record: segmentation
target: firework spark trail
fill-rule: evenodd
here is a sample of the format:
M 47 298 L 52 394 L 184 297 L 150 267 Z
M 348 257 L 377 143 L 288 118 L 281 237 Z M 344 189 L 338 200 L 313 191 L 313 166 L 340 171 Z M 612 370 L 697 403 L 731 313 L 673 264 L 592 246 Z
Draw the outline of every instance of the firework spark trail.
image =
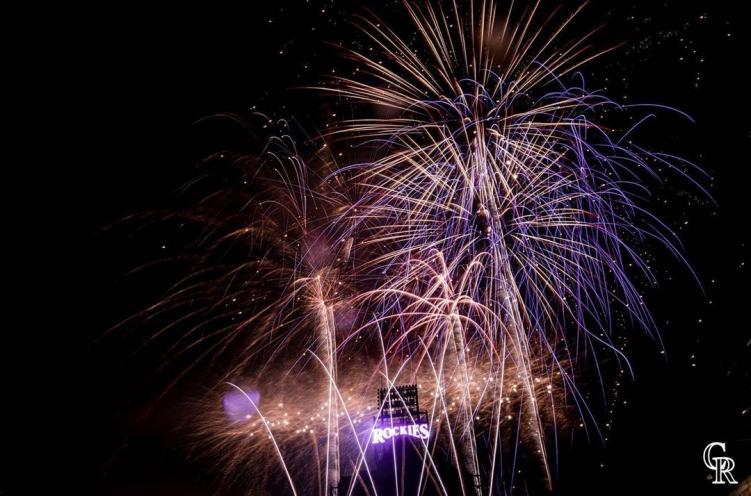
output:
M 672 232 L 640 205 L 639 197 L 649 193 L 642 178 L 660 179 L 650 161 L 675 169 L 691 165 L 670 155 L 650 153 L 624 140 L 633 129 L 617 134 L 594 119 L 603 108 L 622 108 L 580 83 L 568 88 L 563 79 L 598 54 L 586 46 L 589 34 L 567 44 L 560 35 L 577 12 L 553 27 L 551 17 L 538 24 L 539 3 L 516 15 L 512 6 L 502 19 L 493 1 L 470 1 L 466 9 L 451 2 L 403 4 L 419 38 L 409 43 L 378 20 L 363 19 L 363 29 L 375 50 L 347 53 L 358 66 L 357 77 L 339 78 L 326 91 L 378 113 L 344 122 L 324 138 L 370 158 L 358 162 L 346 155 L 339 166 L 327 142 L 304 160 L 289 137 L 272 139 L 263 159 L 236 160 L 266 192 L 242 197 L 236 210 L 217 196 L 218 210 L 195 214 L 209 252 L 198 269 L 146 315 L 170 320 L 151 340 L 172 339 L 168 353 L 178 356 L 195 349 L 214 366 L 253 404 L 248 416 L 228 423 L 223 412 L 204 416 L 207 406 L 201 403 L 194 438 L 215 446 L 228 473 L 280 462 L 291 490 L 335 494 L 346 484 L 348 496 L 359 487 L 377 493 L 376 477 L 368 460 L 375 420 L 387 406 L 370 404 L 376 385 L 417 384 L 428 400 L 431 441 L 423 441 L 418 495 L 432 483 L 443 495 L 452 491 L 436 463 L 437 452 L 450 456 L 462 494 L 508 493 L 513 486 L 519 449 L 537 454 L 548 488 L 552 483 L 548 452 L 573 419 L 592 417 L 576 383 L 578 356 L 591 354 L 597 367 L 599 350 L 606 347 L 627 364 L 611 337 L 615 316 L 624 313 L 635 326 L 652 332 L 655 326 L 642 298 L 637 279 L 657 280 L 638 252 L 643 243 L 656 240 L 680 258 Z M 397 457 L 393 450 L 394 491 L 400 492 Z M 251 384 L 262 398 L 256 402 L 239 384 Z M 257 483 L 271 488 L 280 483 L 270 475 Z M 241 253 L 238 264 L 224 259 L 232 251 Z M 477 445 L 480 437 L 487 441 L 482 457 Z
M 272 433 L 269 430 L 269 437 L 274 447 L 285 474 L 288 480 L 293 495 L 296 496 L 297 494 L 294 483 L 288 469 L 284 458 Z M 238 386 L 231 383 L 227 383 L 232 387 L 238 390 L 243 395 L 256 411 L 259 411 L 257 406 L 250 396 Z M 261 417 L 262 424 L 268 429 L 268 425 L 266 420 L 262 415 Z

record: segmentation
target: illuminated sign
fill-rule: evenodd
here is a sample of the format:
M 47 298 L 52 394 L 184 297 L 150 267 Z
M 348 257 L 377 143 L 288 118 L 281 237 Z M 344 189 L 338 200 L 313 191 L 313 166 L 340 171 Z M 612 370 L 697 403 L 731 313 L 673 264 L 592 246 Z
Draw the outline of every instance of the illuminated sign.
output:
M 377 427 L 372 430 L 372 443 L 377 444 L 384 443 L 385 441 L 395 437 L 406 436 L 427 440 L 430 434 L 428 425 L 425 423 L 414 423 L 416 424 L 381 427 Z

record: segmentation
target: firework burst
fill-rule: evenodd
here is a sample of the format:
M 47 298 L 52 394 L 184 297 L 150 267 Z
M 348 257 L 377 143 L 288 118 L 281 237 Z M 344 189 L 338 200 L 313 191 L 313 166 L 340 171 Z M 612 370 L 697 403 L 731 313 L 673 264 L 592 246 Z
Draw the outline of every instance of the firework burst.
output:
M 590 416 L 578 384 L 580 355 L 589 355 L 596 364 L 604 347 L 624 364 L 629 363 L 612 340 L 615 315 L 625 315 L 633 327 L 655 332 L 639 281 L 656 281 L 648 265 L 639 255 L 642 245 L 656 241 L 680 257 L 672 232 L 641 206 L 648 179 L 659 179 L 651 164 L 672 168 L 679 159 L 641 149 L 595 119 L 603 109 L 623 109 L 598 92 L 588 91 L 573 71 L 601 53 L 587 47 L 588 34 L 568 44 L 561 35 L 574 15 L 557 24 L 537 21 L 539 5 L 498 15 L 494 1 L 468 2 L 404 4 L 418 38 L 408 42 L 375 18 L 363 18 L 362 26 L 374 50 L 346 52 L 357 67 L 357 77 L 339 78 L 322 90 L 342 98 L 364 115 L 342 123 L 324 139 L 333 145 L 343 141 L 368 160 L 334 159 L 327 144 L 303 160 L 289 139 L 275 139 L 264 159 L 236 159 L 265 193 L 244 199 L 229 215 L 226 200 L 214 202 L 222 208 L 196 217 L 208 230 L 204 265 L 147 314 L 183 315 L 177 322 L 199 319 L 200 324 L 185 331 L 181 325 L 165 326 L 158 337 L 174 335 L 172 351 L 180 352 L 207 341 L 201 356 L 221 364 L 223 389 L 196 408 L 201 419 L 190 424 L 195 438 L 216 448 L 228 480 L 252 474 L 255 487 L 287 487 L 294 494 L 377 491 L 371 435 L 383 406 L 372 401 L 375 388 L 416 383 L 426 401 L 431 437 L 415 445 L 421 463 L 416 492 L 453 493 L 440 460 L 447 456 L 461 494 L 511 493 L 519 446 L 540 460 L 540 476 L 552 485 L 549 456 L 561 431 Z M 246 258 L 238 263 L 217 264 L 217 254 L 233 251 Z

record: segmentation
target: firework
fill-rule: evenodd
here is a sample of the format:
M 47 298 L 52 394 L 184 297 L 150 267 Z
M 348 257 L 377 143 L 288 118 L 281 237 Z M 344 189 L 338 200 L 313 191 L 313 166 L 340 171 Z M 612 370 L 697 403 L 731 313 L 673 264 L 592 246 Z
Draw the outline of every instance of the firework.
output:
M 571 73 L 599 54 L 587 46 L 588 35 L 567 44 L 561 34 L 574 15 L 557 24 L 538 21 L 537 4 L 518 14 L 510 8 L 502 17 L 493 2 L 403 4 L 419 37 L 409 43 L 376 19 L 361 20 L 373 50 L 346 52 L 357 67 L 357 77 L 341 77 L 323 89 L 374 113 L 341 123 L 304 159 L 289 139 L 274 139 L 262 158 L 234 160 L 264 192 L 230 203 L 221 196 L 194 218 L 204 225 L 205 255 L 197 271 L 147 314 L 201 322 L 194 327 L 169 324 L 154 338 L 171 340 L 174 354 L 199 345 L 202 356 L 222 366 L 221 389 L 195 407 L 201 419 L 190 423 L 193 438 L 214 447 L 227 478 L 237 480 L 253 472 L 255 488 L 287 487 L 294 494 L 376 491 L 372 434 L 381 408 L 372 401 L 375 388 L 416 383 L 426 401 L 431 437 L 416 444 L 421 463 L 416 495 L 430 486 L 443 495 L 451 493 L 439 458 L 449 456 L 461 494 L 510 493 L 519 446 L 539 459 L 541 477 L 552 484 L 548 453 L 560 433 L 589 415 L 577 382 L 579 356 L 609 349 L 627 366 L 627 360 L 612 341 L 615 315 L 625 315 L 634 327 L 656 331 L 642 298 L 640 281 L 655 282 L 655 276 L 639 254 L 641 245 L 655 240 L 680 257 L 672 233 L 639 204 L 648 178 L 660 178 L 650 164 L 672 167 L 669 157 L 643 150 L 596 121 L 601 110 L 622 108 L 599 93 L 589 91 Z M 368 159 L 334 158 L 329 147 L 343 142 Z M 226 253 L 240 253 L 238 262 L 227 261 Z

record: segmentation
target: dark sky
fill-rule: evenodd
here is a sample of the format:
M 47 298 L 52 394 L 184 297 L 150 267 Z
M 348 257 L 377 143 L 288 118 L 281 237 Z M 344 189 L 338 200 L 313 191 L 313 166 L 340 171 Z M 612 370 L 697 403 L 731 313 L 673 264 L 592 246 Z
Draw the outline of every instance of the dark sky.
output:
M 278 1 L 230 9 L 208 6 L 159 9 L 126 5 L 53 15 L 36 27 L 46 39 L 44 56 L 30 62 L 44 101 L 53 103 L 31 117 L 38 129 L 31 142 L 41 149 L 55 143 L 49 173 L 30 166 L 29 183 L 47 177 L 54 201 L 45 207 L 44 224 L 27 224 L 28 231 L 47 230 L 37 258 L 56 267 L 33 281 L 30 296 L 54 301 L 25 311 L 24 325 L 11 327 L 5 363 L 10 384 L 5 404 L 9 411 L 8 462 L 0 473 L 0 494 L 41 494 L 42 485 L 70 494 L 211 494 L 211 479 L 204 467 L 185 463 L 168 432 L 176 412 L 168 400 L 157 406 L 168 413 L 146 414 L 152 388 L 144 381 L 153 365 L 147 358 L 133 359 L 128 339 L 94 343 L 104 331 L 157 298 L 174 276 L 169 267 L 132 275 L 131 269 L 162 257 L 179 242 L 150 224 L 122 222 L 129 215 L 175 208 L 187 201 L 178 189 L 200 173 L 199 159 L 219 150 L 254 152 L 259 142 L 243 123 L 252 122 L 251 109 L 291 119 L 298 132 L 315 133 L 330 104 L 302 89 L 342 66 L 329 42 L 350 41 L 352 14 L 365 8 L 350 0 Z M 686 186 L 670 184 L 657 192 L 655 209 L 679 231 L 689 260 L 704 286 L 704 293 L 687 273 L 666 261 L 662 286 L 647 296 L 660 325 L 667 354 L 652 340 L 635 336 L 630 343 L 636 378 L 624 386 L 607 443 L 579 441 L 561 448 L 556 494 L 727 494 L 728 490 L 709 485 L 700 452 L 709 441 L 726 441 L 737 463 L 736 478 L 751 475 L 751 398 L 747 269 L 749 148 L 748 57 L 747 19 L 734 2 L 641 1 L 633 2 L 591 1 L 577 26 L 607 25 L 594 39 L 602 48 L 623 43 L 622 47 L 587 66 L 585 74 L 591 87 L 604 87 L 614 99 L 671 105 L 694 117 L 694 125 L 666 114 L 642 133 L 641 139 L 699 163 L 714 178 L 706 182 L 717 206 Z M 388 18 L 398 12 L 393 2 L 373 8 Z

